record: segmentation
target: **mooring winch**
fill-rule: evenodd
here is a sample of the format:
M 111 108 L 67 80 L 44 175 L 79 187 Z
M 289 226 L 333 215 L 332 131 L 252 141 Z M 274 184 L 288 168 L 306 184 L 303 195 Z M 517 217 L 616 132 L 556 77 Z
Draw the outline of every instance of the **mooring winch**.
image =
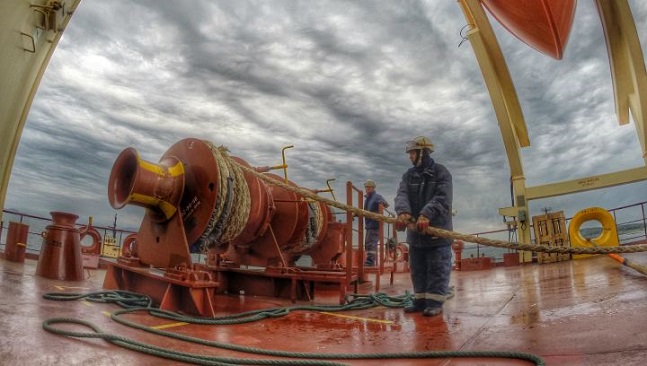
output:
M 242 168 L 251 166 L 241 158 L 230 156 L 225 148 L 200 139 L 188 138 L 176 143 L 165 152 L 157 164 L 142 160 L 135 148 L 127 148 L 120 153 L 113 166 L 108 185 L 108 197 L 113 208 L 119 209 L 129 204 L 145 207 L 146 211 L 134 243 L 130 244 L 128 250 L 122 250 L 116 264 L 109 267 L 104 287 L 146 292 L 146 287 L 153 289 L 150 295 L 164 305 L 175 308 L 183 301 L 168 298 L 168 288 L 174 288 L 172 296 L 192 296 L 194 304 L 186 310 L 205 315 L 212 314 L 213 291 L 226 291 L 234 285 L 227 269 L 253 266 L 265 268 L 262 272 L 267 275 L 278 272 L 284 274 L 303 254 L 312 257 L 312 268 L 318 269 L 316 278 L 323 278 L 321 269 L 333 271 L 323 279 L 344 273 L 335 268 L 335 260 L 343 253 L 346 225 L 335 221 L 331 208 L 322 202 L 309 200 L 289 190 L 265 182 Z M 193 263 L 191 253 L 206 253 L 206 264 Z M 266 287 L 265 280 L 244 280 L 246 286 Z M 272 173 L 263 173 L 274 179 L 295 186 L 293 182 Z M 148 271 L 152 267 L 162 272 L 164 276 L 154 276 Z M 268 167 L 259 167 L 256 171 L 267 171 Z M 233 282 L 241 278 L 238 270 Z M 295 296 L 292 282 L 291 297 Z

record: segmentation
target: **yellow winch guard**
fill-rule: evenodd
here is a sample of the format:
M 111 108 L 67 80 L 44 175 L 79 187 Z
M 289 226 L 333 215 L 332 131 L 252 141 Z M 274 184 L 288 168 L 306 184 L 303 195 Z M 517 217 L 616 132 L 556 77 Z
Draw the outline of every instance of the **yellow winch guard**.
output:
M 569 234 L 570 242 L 572 247 L 613 246 L 619 246 L 619 241 L 615 222 L 613 216 L 605 209 L 598 207 L 590 207 L 577 212 L 569 223 Z M 580 230 L 580 226 L 584 223 L 590 221 L 598 221 L 602 227 L 602 231 L 599 236 L 589 239 L 584 238 L 581 234 Z M 586 254 L 574 254 L 571 258 L 576 259 L 589 257 L 592 255 Z

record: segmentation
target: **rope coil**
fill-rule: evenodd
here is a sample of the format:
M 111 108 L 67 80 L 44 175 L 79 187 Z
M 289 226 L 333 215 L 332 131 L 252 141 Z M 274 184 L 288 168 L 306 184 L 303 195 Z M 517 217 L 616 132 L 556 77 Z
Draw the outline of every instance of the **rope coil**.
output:
M 201 253 L 205 253 L 214 246 L 231 241 L 244 230 L 251 209 L 250 200 L 250 193 L 240 165 L 228 156 L 226 147 L 217 147 L 209 141 L 204 140 L 205 144 L 209 147 L 216 162 L 216 167 L 219 172 L 219 180 L 216 204 L 213 210 L 206 229 L 199 240 Z
M 43 329 L 51 333 L 67 337 L 86 338 L 99 338 L 118 346 L 158 357 L 200 365 L 272 365 L 347 366 L 347 364 L 326 360 L 363 360 L 455 358 L 506 358 L 527 360 L 538 366 L 546 365 L 541 357 L 523 352 L 497 351 L 435 351 L 380 353 L 328 353 L 292 352 L 244 346 L 194 337 L 179 333 L 170 332 L 134 322 L 121 315 L 137 312 L 147 312 L 152 316 L 179 322 L 203 325 L 225 325 L 247 323 L 264 319 L 286 316 L 293 311 L 308 311 L 331 312 L 368 309 L 378 306 L 397 308 L 411 305 L 411 294 L 406 291 L 404 295 L 390 296 L 383 293 L 367 295 L 352 294 L 353 299 L 342 305 L 298 305 L 255 310 L 213 318 L 193 317 L 152 307 L 148 302 L 150 297 L 125 291 L 105 291 L 85 294 L 61 293 L 47 293 L 42 296 L 50 300 L 67 301 L 84 299 L 90 302 L 113 302 L 125 309 L 111 312 L 111 320 L 123 325 L 157 335 L 205 346 L 265 356 L 293 358 L 298 360 L 242 358 L 207 356 L 158 347 L 121 336 L 104 332 L 97 326 L 89 322 L 72 318 L 51 318 L 42 323 Z M 53 324 L 66 323 L 81 325 L 90 328 L 93 332 L 79 332 L 53 326 Z

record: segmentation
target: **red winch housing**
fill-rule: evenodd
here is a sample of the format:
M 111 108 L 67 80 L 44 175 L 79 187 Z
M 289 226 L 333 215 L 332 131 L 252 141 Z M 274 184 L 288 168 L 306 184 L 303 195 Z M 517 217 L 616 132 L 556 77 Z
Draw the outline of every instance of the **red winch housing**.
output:
M 164 308 L 214 317 L 214 293 L 244 291 L 249 294 L 288 296 L 294 299 L 305 295 L 311 297 L 315 282 L 333 282 L 339 285 L 341 302 L 347 285 L 357 278 L 348 278 L 347 274 L 335 261 L 343 254 L 347 225 L 335 221 L 331 209 L 324 203 L 310 200 L 277 185 L 269 184 L 241 167 L 251 167 L 242 158 L 228 156 L 226 150 L 202 139 L 189 138 L 179 141 L 167 150 L 157 164 L 142 160 L 134 147 L 122 151 L 115 162 L 109 179 L 108 194 L 111 207 L 118 209 L 130 204 L 145 207 L 146 211 L 135 240 L 121 254 L 116 263 L 109 265 L 103 288 L 128 290 L 148 294 Z M 308 271 L 295 265 L 296 261 L 306 254 L 313 259 Z M 272 173 L 263 173 L 275 180 L 297 187 L 294 183 Z M 195 263 L 191 253 L 206 254 L 206 263 Z M 268 168 L 258 168 L 254 171 L 264 171 Z

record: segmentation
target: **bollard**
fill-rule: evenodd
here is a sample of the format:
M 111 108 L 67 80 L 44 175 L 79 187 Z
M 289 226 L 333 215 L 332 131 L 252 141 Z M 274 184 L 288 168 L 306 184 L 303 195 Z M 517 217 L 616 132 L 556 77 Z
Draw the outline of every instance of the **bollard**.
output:
M 23 263 L 25 258 L 25 248 L 29 229 L 28 225 L 16 222 L 9 222 L 9 229 L 7 235 L 7 240 L 5 248 L 5 258 L 9 261 Z
M 79 281 L 84 279 L 83 272 L 83 262 L 81 252 L 80 235 L 79 231 L 75 226 L 78 216 L 70 213 L 62 212 L 49 212 L 52 216 L 52 224 L 46 227 L 46 231 L 42 233 L 43 241 L 36 271 L 36 275 L 48 278 L 69 281 Z

